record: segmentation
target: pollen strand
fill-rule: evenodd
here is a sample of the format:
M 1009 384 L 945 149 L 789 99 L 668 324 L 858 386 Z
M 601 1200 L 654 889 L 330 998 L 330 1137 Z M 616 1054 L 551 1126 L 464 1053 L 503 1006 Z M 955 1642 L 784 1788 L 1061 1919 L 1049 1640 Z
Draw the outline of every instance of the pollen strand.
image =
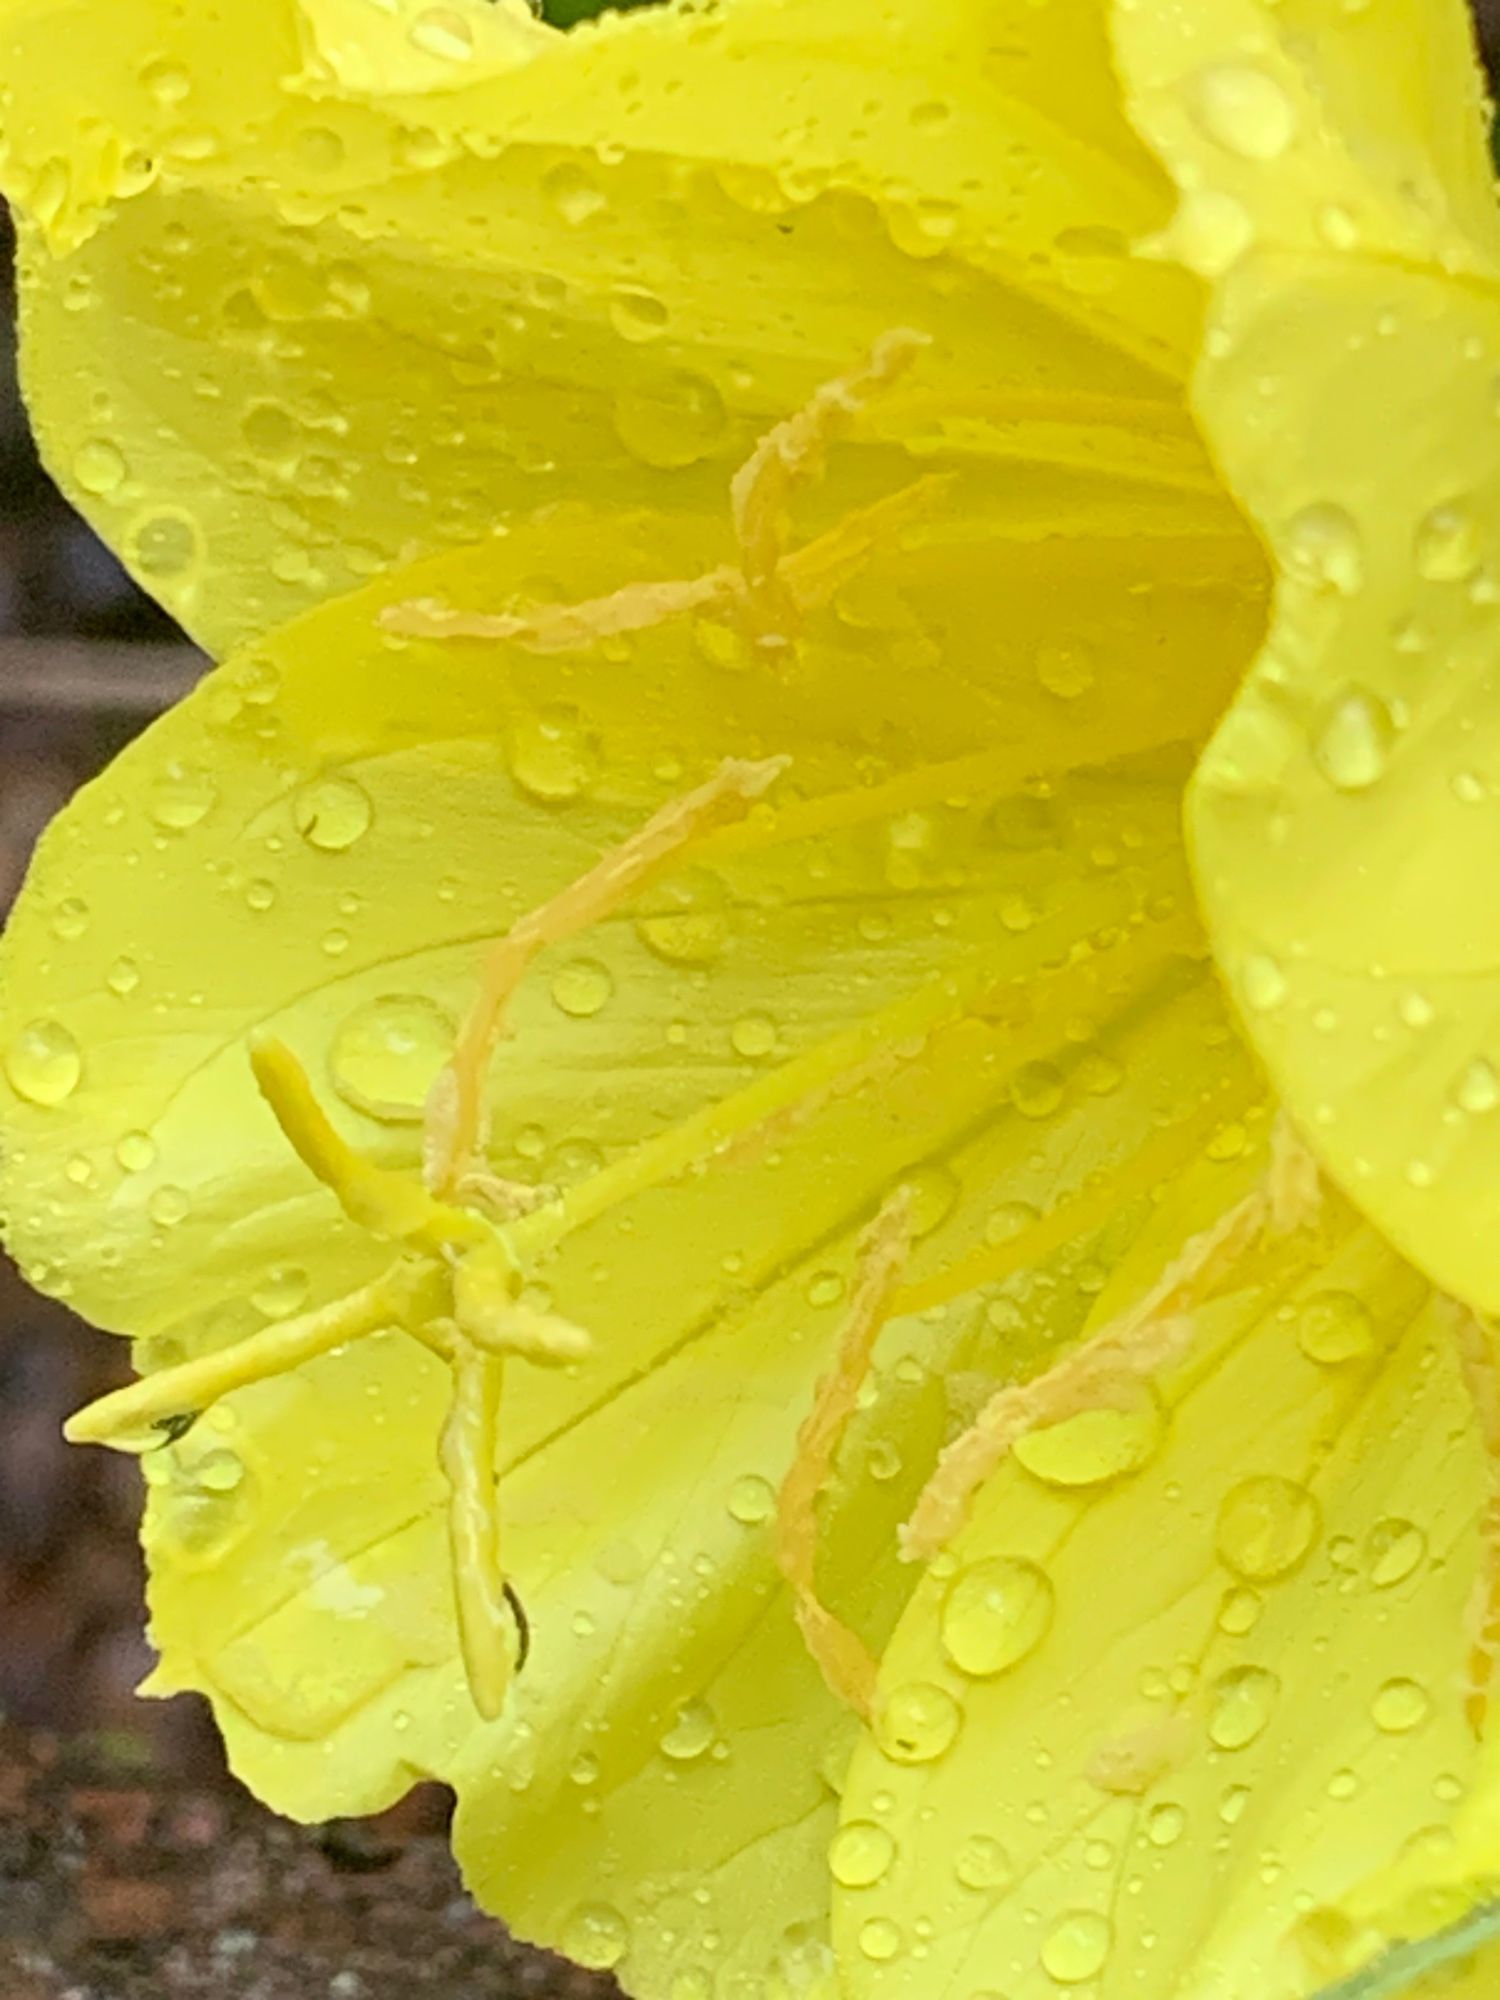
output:
M 855 1287 L 832 1371 L 818 1383 L 812 1408 L 798 1431 L 795 1456 L 777 1497 L 776 1560 L 793 1593 L 796 1620 L 809 1651 L 831 1692 L 867 1721 L 873 1712 L 878 1666 L 863 1641 L 821 1601 L 816 1584 L 817 1527 L 815 1502 L 833 1473 L 835 1457 L 870 1366 L 874 1345 L 890 1314 L 891 1302 L 910 1250 L 911 1198 L 903 1189 L 885 1204 L 859 1246 Z
M 1194 1341 L 1196 1308 L 1265 1229 L 1270 1203 L 1263 1185 L 1232 1206 L 1206 1230 L 1191 1238 L 1146 1295 L 1037 1379 L 996 1391 L 969 1429 L 940 1454 L 938 1465 L 901 1532 L 902 1553 L 907 1560 L 929 1559 L 951 1540 L 963 1523 L 975 1492 L 995 1471 L 1019 1438 L 1038 1426 L 1057 1423 L 1088 1408 L 1122 1380 L 1151 1378 L 1175 1363 Z
M 730 759 L 704 784 L 664 806 L 639 830 L 548 903 L 519 920 L 492 950 L 482 973 L 480 993 L 461 1030 L 452 1063 L 438 1080 L 428 1104 L 426 1181 L 439 1197 L 450 1195 L 473 1166 L 485 1142 L 483 1102 L 486 1073 L 494 1047 L 503 1033 L 506 1006 L 535 957 L 546 947 L 568 940 L 618 908 L 656 872 L 680 856 L 714 826 L 744 814 L 786 768 L 786 758 L 755 761 Z

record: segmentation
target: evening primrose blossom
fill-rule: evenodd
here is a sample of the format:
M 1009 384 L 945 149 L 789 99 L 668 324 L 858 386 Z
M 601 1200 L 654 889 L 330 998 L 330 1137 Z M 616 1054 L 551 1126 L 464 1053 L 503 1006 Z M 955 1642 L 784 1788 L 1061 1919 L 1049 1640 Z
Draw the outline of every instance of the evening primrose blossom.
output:
M 6 937 L 1 988 L 7 1238 L 34 1280 L 135 1341 L 141 1380 L 74 1417 L 71 1432 L 143 1453 L 155 1690 L 207 1693 L 237 1772 L 279 1810 L 312 1818 L 375 1809 L 428 1775 L 453 1784 L 459 1858 L 489 1907 L 651 2000 L 1123 2000 L 1483 1991 L 1500 1837 L 1493 1708 L 1500 1635 L 1500 1277 L 1485 1194 L 1500 1163 L 1500 1052 L 1484 904 L 1494 830 L 1500 249 L 1468 23 L 1456 0 L 896 4 L 755 0 L 613 17 L 567 36 L 485 0 L 277 0 L 263 8 L 0 0 L 0 146 L 22 227 L 24 357 L 38 436 L 69 493 L 222 665 L 80 796 L 46 837 Z

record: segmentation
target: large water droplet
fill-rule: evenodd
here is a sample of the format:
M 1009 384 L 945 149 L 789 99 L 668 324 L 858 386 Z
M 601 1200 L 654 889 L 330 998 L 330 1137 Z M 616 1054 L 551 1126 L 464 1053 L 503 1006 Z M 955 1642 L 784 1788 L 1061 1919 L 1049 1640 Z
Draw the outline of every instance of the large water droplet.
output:
M 899 1956 L 903 1946 L 901 1929 L 890 1918 L 872 1916 L 861 1925 L 858 1935 L 859 1949 L 868 1958 L 877 1963 L 887 1963 Z
M 674 370 L 618 394 L 612 411 L 619 440 L 633 456 L 652 468 L 675 469 L 692 465 L 713 454 L 725 438 L 727 426 L 725 406 L 717 388 L 707 378 L 685 370 Z
M 1007 1852 L 997 1839 L 983 1834 L 973 1834 L 962 1842 L 955 1856 L 954 1865 L 955 1876 L 962 1887 L 976 1891 L 992 1890 L 1003 1886 L 1011 1879 L 1012 1869 Z
M 1194 82 L 1193 97 L 1198 120 L 1209 137 L 1230 153 L 1249 160 L 1268 161 L 1278 158 L 1288 147 L 1296 131 L 1296 109 L 1282 85 L 1264 71 L 1243 64 L 1226 64 L 1200 72 Z
M 1304 1355 L 1319 1365 L 1335 1366 L 1368 1357 L 1375 1345 L 1376 1330 L 1368 1310 L 1357 1296 L 1344 1290 L 1328 1289 L 1311 1294 L 1303 1303 L 1297 1317 L 1297 1341 Z
M 961 1671 L 975 1677 L 994 1676 L 1019 1663 L 1037 1648 L 1051 1625 L 1054 1606 L 1053 1584 L 1044 1570 L 1027 1559 L 995 1557 L 969 1565 L 952 1580 L 945 1594 L 940 1623 L 941 1640 L 948 1659 Z
M 18 1096 L 37 1106 L 51 1108 L 60 1105 L 74 1092 L 82 1075 L 82 1058 L 78 1043 L 70 1032 L 54 1019 L 36 1019 L 24 1027 L 7 1046 L 4 1063 L 7 1078 Z
M 1350 686 L 1336 695 L 1322 716 L 1313 745 L 1313 758 L 1323 776 L 1337 789 L 1348 792 L 1364 791 L 1379 782 L 1385 773 L 1395 739 L 1395 729 L 1389 709 L 1380 697 L 1368 689 Z
M 605 1903 L 587 1903 L 576 1907 L 563 1924 L 560 1942 L 562 1951 L 576 1963 L 592 1970 L 610 1970 L 619 1964 L 629 1950 L 630 1932 L 626 1919 L 617 1909 Z
M 408 30 L 408 37 L 413 47 L 422 53 L 453 63 L 467 63 L 474 55 L 473 27 L 461 12 L 449 7 L 430 7 L 416 15 Z
M 1050 1485 L 1069 1488 L 1088 1487 L 1128 1475 L 1146 1464 L 1161 1444 L 1166 1422 L 1160 1400 L 1150 1384 L 1129 1377 L 1109 1387 L 1108 1400 L 1054 1424 L 1036 1427 L 1015 1441 L 1012 1454 L 1028 1473 Z
M 507 749 L 511 773 L 519 788 L 543 804 L 561 804 L 577 799 L 591 782 L 597 767 L 597 754 L 574 711 L 556 706 L 545 711 L 517 716 L 510 726 Z
M 1094 1979 L 1106 1965 L 1113 1942 L 1113 1930 L 1109 1919 L 1101 1914 L 1088 1911 L 1074 1911 L 1066 1914 L 1054 1925 L 1041 1947 L 1040 1958 L 1043 1969 L 1060 1984 L 1075 1985 Z
M 552 978 L 550 990 L 554 1003 L 564 1014 L 577 1019 L 590 1018 L 600 1012 L 612 995 L 614 984 L 612 976 L 605 966 L 593 959 L 578 959 L 560 967 Z
M 726 1504 L 731 1517 L 743 1526 L 758 1526 L 770 1519 L 776 1504 L 775 1490 L 768 1481 L 759 1475 L 747 1474 L 735 1480 L 729 1489 Z
M 1287 565 L 1293 574 L 1316 587 L 1352 597 L 1362 590 L 1365 577 L 1365 555 L 1360 531 L 1349 512 L 1334 503 L 1315 503 L 1296 514 L 1284 527 L 1283 542 Z
M 638 901 L 636 923 L 641 940 L 659 957 L 669 963 L 691 965 L 712 963 L 722 953 L 730 931 L 730 912 L 725 887 L 718 877 L 702 869 L 687 869 L 674 874 L 651 886 Z
M 201 538 L 196 522 L 186 513 L 161 510 L 145 516 L 133 526 L 125 541 L 127 558 L 142 577 L 153 583 L 172 583 L 182 580 L 195 566 L 200 556 Z
M 1371 1716 L 1378 1728 L 1386 1734 L 1405 1734 L 1420 1727 L 1428 1718 L 1433 1707 L 1428 1691 L 1419 1683 L 1409 1678 L 1399 1677 L 1387 1681 L 1378 1689 L 1371 1704 Z
M 616 332 L 623 338 L 634 343 L 649 341 L 660 337 L 667 328 L 669 317 L 667 307 L 657 295 L 639 288 L 625 287 L 612 294 L 609 306 L 609 315 Z
M 309 1274 L 299 1266 L 279 1264 L 271 1266 L 250 1291 L 251 1304 L 273 1321 L 287 1318 L 299 1312 L 305 1303 L 309 1292 Z
M 1316 1499 L 1306 1487 L 1276 1475 L 1247 1478 L 1228 1491 L 1220 1506 L 1215 1543 L 1221 1560 L 1237 1575 L 1251 1583 L 1265 1583 L 1291 1574 L 1304 1561 L 1319 1533 L 1320 1518 Z
M 681 1709 L 672 1726 L 661 1739 L 661 1751 L 668 1759 L 677 1762 L 691 1762 L 704 1755 L 714 1744 L 718 1733 L 716 1719 L 706 1703 L 696 1700 L 688 1703 Z
M 85 441 L 78 449 L 73 460 L 74 478 L 81 491 L 96 497 L 105 497 L 117 491 L 128 476 L 128 464 L 119 447 L 107 439 L 96 438 Z
M 1232 1669 L 1219 1676 L 1211 1687 L 1208 1732 L 1211 1742 L 1220 1749 L 1233 1751 L 1246 1747 L 1260 1736 L 1269 1722 L 1280 1691 L 1280 1683 L 1275 1675 L 1262 1668 L 1247 1666 Z
M 1392 1517 L 1383 1519 L 1372 1527 L 1367 1538 L 1365 1552 L 1371 1584 L 1380 1589 L 1391 1588 L 1406 1580 L 1418 1567 L 1426 1556 L 1427 1542 L 1423 1531 L 1409 1520 Z
M 307 844 L 322 851 L 341 852 L 354 845 L 371 825 L 373 810 L 369 795 L 357 781 L 343 776 L 324 776 L 310 782 L 297 792 L 292 803 L 293 823 Z
M 376 998 L 355 1009 L 337 1029 L 329 1053 L 329 1070 L 334 1087 L 347 1103 L 375 1118 L 394 1123 L 420 1122 L 432 1084 L 451 1056 L 457 1031 L 453 1020 L 434 1002 L 421 995 L 393 995 Z
M 874 1822 L 857 1820 L 841 1826 L 829 1846 L 829 1865 L 835 1880 L 845 1888 L 861 1888 L 871 1886 L 883 1878 L 895 1857 L 896 1847 L 894 1839 L 886 1829 Z
M 740 1017 L 731 1027 L 730 1040 L 734 1052 L 745 1060 L 763 1061 L 774 1055 L 777 1045 L 777 1030 L 775 1021 L 766 1013 L 754 1012 Z
M 882 1752 L 895 1763 L 923 1764 L 941 1757 L 957 1738 L 962 1722 L 962 1712 L 956 1700 L 944 1689 L 932 1683 L 914 1682 L 892 1690 L 883 1703 L 876 1718 L 875 1737 Z
M 217 783 L 207 771 L 174 760 L 168 763 L 153 782 L 149 797 L 149 815 L 154 824 L 165 831 L 178 832 L 187 831 L 201 822 L 216 803 L 219 795 Z

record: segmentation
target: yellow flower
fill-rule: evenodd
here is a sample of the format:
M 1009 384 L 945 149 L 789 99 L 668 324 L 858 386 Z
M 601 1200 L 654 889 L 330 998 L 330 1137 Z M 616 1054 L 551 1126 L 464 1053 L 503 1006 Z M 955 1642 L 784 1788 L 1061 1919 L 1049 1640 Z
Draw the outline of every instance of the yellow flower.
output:
M 1468 27 L 1457 0 L 945 1 L 755 0 L 618 17 L 566 37 L 484 0 L 80 5 L 0 0 L 5 178 L 23 213 L 29 392 L 51 462 L 128 562 L 226 663 L 78 800 L 45 841 L 2 954 L 7 1236 L 33 1277 L 136 1341 L 143 1379 L 72 1428 L 144 1452 L 156 1689 L 202 1688 L 248 1783 L 304 1817 L 374 1808 L 429 1773 L 457 1787 L 459 1855 L 484 1901 L 650 2000 L 1216 1999 L 1484 1991 L 1500 1825 L 1491 1688 L 1500 1637 L 1500 1401 L 1486 1188 L 1500 1098 L 1482 867 L 1496 784 L 1487 662 L 1500 594 L 1499 246 Z

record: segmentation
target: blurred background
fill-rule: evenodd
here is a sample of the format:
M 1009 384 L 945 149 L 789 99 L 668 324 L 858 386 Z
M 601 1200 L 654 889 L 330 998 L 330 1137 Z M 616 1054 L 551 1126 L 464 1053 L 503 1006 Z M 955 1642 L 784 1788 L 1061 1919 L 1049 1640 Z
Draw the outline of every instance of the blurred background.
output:
M 142 1575 L 136 1539 L 140 1479 L 134 1461 L 105 1452 L 64 1449 L 58 1430 L 64 1414 L 114 1385 L 125 1373 L 125 1346 L 82 1328 L 63 1308 L 33 1297 L 8 1265 L 0 1271 L 0 1713 L 24 1729 L 88 1738 L 116 1762 L 146 1764 L 211 1790 L 227 1785 L 214 1733 L 196 1698 L 142 1704 L 131 1691 L 151 1663 L 142 1638 Z M 189 686 L 203 664 L 60 498 L 36 460 L 15 383 L 8 229 L 0 209 L 0 911 L 20 884 L 35 836 L 66 799 L 158 711 Z M 1500 52 L 1500 0 L 1475 0 L 1492 69 Z M 551 0 L 559 24 L 598 6 L 600 0 Z M 439 1825 L 443 1801 L 429 1799 L 408 1810 L 418 1824 Z

